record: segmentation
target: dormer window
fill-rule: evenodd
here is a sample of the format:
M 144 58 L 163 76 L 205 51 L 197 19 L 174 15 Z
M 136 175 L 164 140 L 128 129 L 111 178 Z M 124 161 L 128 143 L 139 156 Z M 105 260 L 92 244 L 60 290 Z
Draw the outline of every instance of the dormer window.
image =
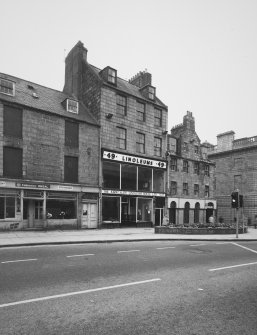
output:
M 14 96 L 15 94 L 15 83 L 9 80 L 4 79 L 0 78 L 0 93 L 6 94 L 7 95 Z
M 66 102 L 66 110 L 69 112 L 78 114 L 78 101 L 73 100 L 69 99 L 67 99 Z
M 154 100 L 155 98 L 155 88 L 151 86 L 148 86 L 148 97 L 150 100 Z
M 109 83 L 116 84 L 117 75 L 117 71 L 111 68 L 108 68 L 107 80 Z

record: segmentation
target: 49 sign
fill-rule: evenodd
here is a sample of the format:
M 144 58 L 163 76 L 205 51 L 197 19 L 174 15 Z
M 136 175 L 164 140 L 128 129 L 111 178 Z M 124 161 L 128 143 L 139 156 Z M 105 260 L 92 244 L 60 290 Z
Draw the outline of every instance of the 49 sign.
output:
M 165 161 L 161 161 L 149 159 L 144 157 L 139 157 L 121 154 L 120 153 L 105 151 L 103 151 L 103 159 L 113 160 L 116 161 L 126 163 L 141 165 L 145 166 L 154 167 L 165 169 L 166 169 L 166 163 Z

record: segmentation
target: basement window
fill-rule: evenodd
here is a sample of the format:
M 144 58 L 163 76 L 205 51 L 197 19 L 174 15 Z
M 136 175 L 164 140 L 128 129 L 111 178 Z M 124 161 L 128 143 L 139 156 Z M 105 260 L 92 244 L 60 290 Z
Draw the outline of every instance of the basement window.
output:
M 14 82 L 4 79 L 0 78 L 0 93 L 1 93 L 8 95 L 13 96 L 15 95 L 15 86 Z
M 67 99 L 66 102 L 66 110 L 69 112 L 73 113 L 78 114 L 78 101 L 73 100 L 69 99 Z

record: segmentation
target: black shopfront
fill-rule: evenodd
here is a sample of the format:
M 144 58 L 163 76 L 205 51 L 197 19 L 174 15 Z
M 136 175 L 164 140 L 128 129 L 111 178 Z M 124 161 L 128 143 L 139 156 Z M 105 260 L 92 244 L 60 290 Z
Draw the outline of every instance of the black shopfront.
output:
M 145 157 L 126 155 L 122 153 L 102 150 L 102 170 L 103 178 L 102 201 L 102 218 L 103 226 L 108 227 L 118 226 L 119 227 L 140 227 L 153 226 L 155 222 L 156 203 L 164 209 L 165 203 L 165 192 L 164 192 L 166 172 L 166 161 L 160 160 L 156 160 Z

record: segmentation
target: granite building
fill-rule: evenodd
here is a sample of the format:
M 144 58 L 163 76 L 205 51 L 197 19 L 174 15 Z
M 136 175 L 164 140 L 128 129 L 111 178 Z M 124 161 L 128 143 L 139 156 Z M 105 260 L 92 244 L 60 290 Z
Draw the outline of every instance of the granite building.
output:
M 236 209 L 231 207 L 231 195 L 233 191 L 238 190 L 240 195 L 243 195 L 243 207 L 239 209 L 239 220 L 252 225 L 255 221 L 255 217 L 257 214 L 257 136 L 235 139 L 235 134 L 233 130 L 217 135 L 217 144 L 208 154 L 209 159 L 215 163 L 216 167 L 216 192 L 218 219 L 232 224 L 237 216 Z
M 188 112 L 183 118 L 183 123 L 173 127 L 168 135 L 168 183 L 169 187 L 167 191 L 167 206 L 169 214 L 169 222 L 176 225 L 185 224 L 202 224 L 206 223 L 211 215 L 215 216 L 216 206 L 216 201 L 214 197 L 214 178 L 215 164 L 208 159 L 207 154 L 210 144 L 201 142 L 195 130 L 195 120 L 191 112 Z
M 110 66 L 100 69 L 90 64 L 87 58 L 87 50 L 82 43 L 78 42 L 69 53 L 66 58 L 65 83 L 63 93 L 77 96 L 93 114 L 101 126 L 100 131 L 101 154 L 100 165 L 100 190 L 102 226 L 106 227 L 113 226 L 144 226 L 158 224 L 160 219 L 160 213 L 165 206 L 166 162 L 167 106 L 156 96 L 156 89 L 152 83 L 152 75 L 146 71 L 139 73 L 129 81 L 120 78 L 116 68 Z
M 32 229 L 45 227 L 52 228 L 62 227 L 79 228 L 83 226 L 98 226 L 99 162 L 99 126 L 97 121 L 90 113 L 85 105 L 74 95 L 68 94 L 55 90 L 6 74 L 0 73 L 0 230 L 17 229 Z M 90 218 L 86 214 L 91 204 L 94 208 L 94 215 Z

